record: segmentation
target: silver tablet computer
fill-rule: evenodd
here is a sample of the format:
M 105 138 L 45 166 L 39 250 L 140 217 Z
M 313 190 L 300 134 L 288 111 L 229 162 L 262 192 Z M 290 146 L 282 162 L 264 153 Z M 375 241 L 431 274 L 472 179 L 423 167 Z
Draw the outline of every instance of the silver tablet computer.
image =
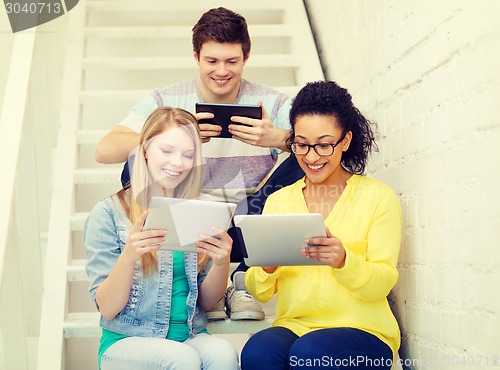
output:
M 212 224 L 224 230 L 227 230 L 233 215 L 236 208 L 236 204 L 210 201 L 159 197 L 152 197 L 149 206 L 149 213 L 143 229 L 167 229 L 166 239 L 162 244 L 161 249 L 186 252 L 196 252 L 195 245 L 195 241 L 199 240 L 198 234 L 216 235 L 216 234 L 211 228 Z
M 248 256 L 244 262 L 249 266 L 281 266 L 322 265 L 319 261 L 307 259 L 300 253 L 300 249 L 305 247 L 304 238 L 326 236 L 325 226 L 321 214 L 284 214 L 274 215 L 238 215 L 234 217 L 235 226 L 240 229 L 242 239 Z

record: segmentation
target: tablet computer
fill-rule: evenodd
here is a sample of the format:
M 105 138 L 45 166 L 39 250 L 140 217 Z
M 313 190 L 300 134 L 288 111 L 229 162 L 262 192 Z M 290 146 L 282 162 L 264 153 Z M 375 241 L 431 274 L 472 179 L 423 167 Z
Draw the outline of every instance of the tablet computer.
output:
M 324 265 L 320 262 L 315 260 L 308 259 L 300 253 L 300 249 L 305 246 L 304 239 L 311 237 L 325 237 L 326 234 L 324 222 L 321 214 L 312 213 L 310 214 L 246 215 L 238 215 L 234 217 L 235 226 L 239 228 L 241 240 L 246 250 L 247 257 L 245 259 L 245 263 L 249 266 L 290 266 L 313 265 Z
M 262 119 L 262 107 L 258 105 L 227 104 L 226 104 L 196 103 L 196 113 L 204 112 L 213 113 L 215 118 L 209 119 L 204 119 L 197 121 L 200 123 L 208 123 L 218 125 L 222 127 L 222 130 L 219 136 L 213 138 L 231 138 L 232 136 L 227 127 L 231 124 L 236 124 L 245 125 L 243 124 L 234 122 L 229 119 L 233 116 L 239 116 L 257 119 Z
M 164 241 L 161 245 L 161 249 L 174 251 L 191 252 L 196 252 L 195 241 L 199 240 L 198 234 L 217 235 L 211 228 L 211 224 L 227 231 L 236 207 L 235 203 L 229 203 L 199 200 L 159 197 L 152 197 L 149 206 L 149 212 L 146 220 L 143 229 L 166 229 L 167 233 Z

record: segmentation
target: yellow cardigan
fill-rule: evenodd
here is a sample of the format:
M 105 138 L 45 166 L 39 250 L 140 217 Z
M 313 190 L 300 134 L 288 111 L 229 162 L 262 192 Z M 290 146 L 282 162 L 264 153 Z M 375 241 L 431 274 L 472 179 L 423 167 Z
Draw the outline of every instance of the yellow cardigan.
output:
M 387 301 L 387 295 L 397 282 L 398 274 L 396 268 L 400 247 L 402 222 L 399 202 L 393 191 L 383 183 L 358 175 L 354 175 L 347 181 L 347 185 L 325 222 L 332 234 L 341 240 L 346 250 L 345 266 L 341 270 L 327 266 L 280 266 L 271 274 L 266 273 L 261 267 L 252 267 L 246 272 L 245 279 L 247 289 L 258 301 L 267 302 L 277 293 L 276 318 L 272 326 L 279 326 L 287 328 L 300 336 L 314 330 L 326 328 L 349 327 L 361 329 L 376 336 L 388 345 L 395 353 L 400 347 L 400 331 L 396 320 L 392 313 Z M 304 178 L 270 195 L 264 209 L 264 214 L 309 213 L 302 191 L 305 186 Z

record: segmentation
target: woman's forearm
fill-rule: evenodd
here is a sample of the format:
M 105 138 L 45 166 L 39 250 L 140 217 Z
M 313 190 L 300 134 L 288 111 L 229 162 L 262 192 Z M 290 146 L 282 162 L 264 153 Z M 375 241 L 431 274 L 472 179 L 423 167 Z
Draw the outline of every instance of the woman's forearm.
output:
M 205 279 L 199 288 L 198 304 L 206 311 L 214 307 L 217 302 L 224 296 L 228 284 L 229 266 L 229 257 L 226 263 L 219 265 L 213 264 Z
M 97 289 L 96 296 L 96 302 L 99 308 L 99 311 L 106 320 L 111 320 L 124 308 L 128 301 L 132 282 L 134 268 L 134 264 L 129 261 L 122 255 L 120 255 L 115 266 L 110 274 Z

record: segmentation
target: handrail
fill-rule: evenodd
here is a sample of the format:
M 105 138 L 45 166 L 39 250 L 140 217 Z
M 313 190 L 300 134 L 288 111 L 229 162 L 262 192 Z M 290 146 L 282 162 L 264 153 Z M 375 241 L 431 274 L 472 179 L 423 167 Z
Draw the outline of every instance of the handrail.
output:
M 7 245 L 7 240 L 11 219 L 15 181 L 21 141 L 21 136 L 24 124 L 24 116 L 28 93 L 29 80 L 36 34 L 33 30 L 15 33 L 7 81 L 5 88 L 6 92 L 0 117 L 0 166 L 2 173 L 2 188 L 0 195 L 0 287 L 2 282 L 4 261 Z
M 71 217 L 73 210 L 73 176 L 76 159 L 76 151 L 77 143 L 76 136 L 79 126 L 79 93 L 81 89 L 81 64 L 83 49 L 83 32 L 85 21 L 85 0 L 82 0 L 79 5 L 68 14 L 67 43 L 65 49 L 65 59 L 61 93 L 61 103 L 59 121 L 60 125 L 57 140 L 56 159 L 53 169 L 53 195 L 51 199 L 46 256 L 46 267 L 44 272 L 42 305 L 39 342 L 38 346 L 37 369 L 42 370 L 58 370 L 62 368 L 64 357 L 63 324 L 66 312 L 66 291 L 67 287 L 66 270 L 70 253 L 68 244 L 70 240 L 71 226 Z
M 0 167 L 2 171 L 2 189 L 0 193 L 0 305 L 1 324 L 0 330 L 4 340 L 0 350 L 3 354 L 0 367 L 4 365 L 7 369 L 15 365 L 17 369 L 27 369 L 27 332 L 29 319 L 24 310 L 22 296 L 22 283 L 19 278 L 19 274 L 22 270 L 19 247 L 19 235 L 16 231 L 17 225 L 15 217 L 18 213 L 14 203 L 18 170 L 23 129 L 26 130 L 25 119 L 25 113 L 29 92 L 29 85 L 36 34 L 31 30 L 15 34 L 5 89 L 6 89 L 0 117 Z M 9 264 L 5 261 L 8 254 Z

